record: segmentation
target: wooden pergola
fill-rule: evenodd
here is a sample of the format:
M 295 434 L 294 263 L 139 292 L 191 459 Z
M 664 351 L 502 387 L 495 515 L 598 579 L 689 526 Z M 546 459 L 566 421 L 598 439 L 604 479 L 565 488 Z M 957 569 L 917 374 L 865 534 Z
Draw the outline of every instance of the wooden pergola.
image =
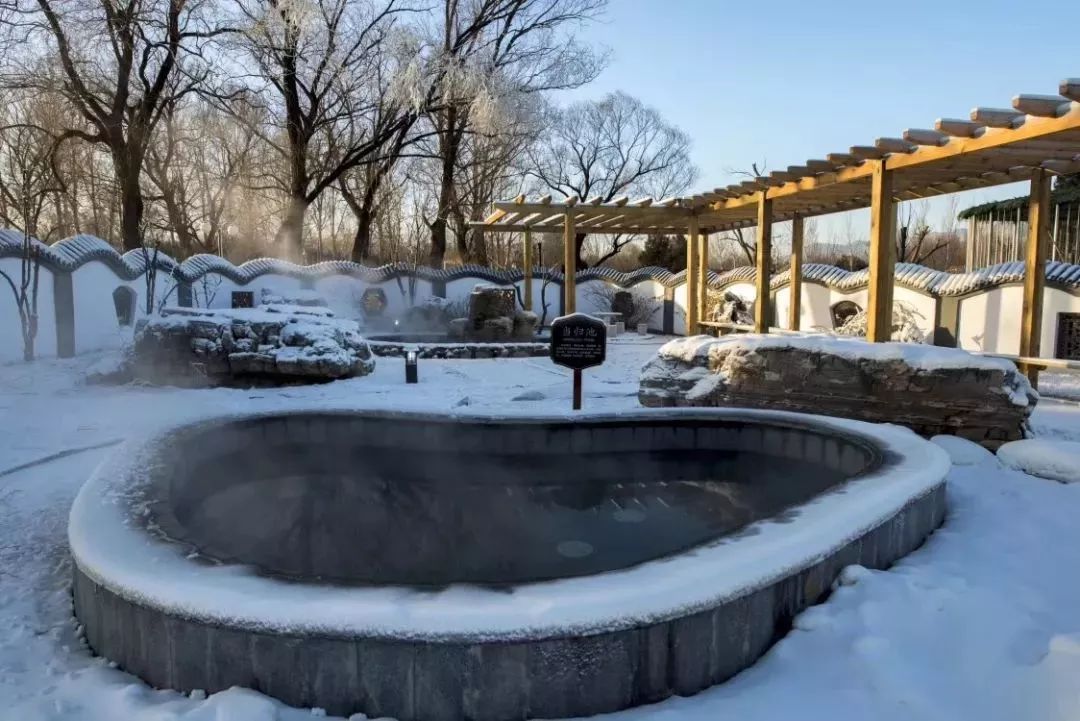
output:
M 566 269 L 575 267 L 575 234 L 683 234 L 687 236 L 687 332 L 698 332 L 705 307 L 709 233 L 756 226 L 756 276 L 755 331 L 767 333 L 770 315 L 769 270 L 773 223 L 792 220 L 790 328 L 798 330 L 801 293 L 802 227 L 804 218 L 859 208 L 871 208 L 869 268 L 868 340 L 887 341 L 891 336 L 897 202 L 1028 180 L 1031 185 L 1020 357 L 1038 357 L 1045 266 L 1049 236 L 1051 177 L 1080 172 L 1080 78 L 1062 81 L 1057 95 L 1017 95 L 1009 109 L 975 108 L 968 119 L 939 119 L 932 129 L 908 129 L 899 137 L 879 137 L 873 145 L 857 146 L 737 184 L 684 198 L 630 200 L 625 197 L 610 203 L 573 197 L 554 203 L 549 195 L 532 201 L 523 197 L 495 203 L 493 213 L 474 225 L 486 232 L 521 232 L 525 234 L 525 268 L 533 268 L 531 232 L 562 232 L 564 239 Z M 568 271 L 564 288 L 566 311 L 573 312 L 575 305 L 574 273 Z

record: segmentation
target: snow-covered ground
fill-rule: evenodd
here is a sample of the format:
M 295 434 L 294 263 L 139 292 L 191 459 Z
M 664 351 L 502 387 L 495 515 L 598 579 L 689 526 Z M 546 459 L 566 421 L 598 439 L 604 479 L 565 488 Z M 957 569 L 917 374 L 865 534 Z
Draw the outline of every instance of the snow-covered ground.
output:
M 924 546 L 885 573 L 848 568 L 838 589 L 827 602 L 801 614 L 793 631 L 753 667 L 727 683 L 699 695 L 623 712 L 616 721 L 743 719 L 1034 719 L 1080 719 L 1080 522 L 1080 484 L 1068 485 L 1028 476 L 1001 466 L 994 457 L 976 458 L 950 472 L 948 521 Z M 155 690 L 93 658 L 78 640 L 68 598 L 69 568 L 65 532 L 68 509 L 81 483 L 119 440 L 160 425 L 225 410 L 280 408 L 314 403 L 416 409 L 564 410 L 571 403 L 569 374 L 544 359 L 421 361 L 421 384 L 405 386 L 402 360 L 380 357 L 374 375 L 320 386 L 248 390 L 198 390 L 86 387 L 79 380 L 87 368 L 108 356 L 86 356 L 71 360 L 0 366 L 0 564 L 0 719 L 243 721 L 310 718 L 312 711 L 288 708 L 255 692 L 238 688 L 203 699 Z M 629 336 L 612 343 L 606 365 L 586 372 L 585 407 L 614 411 L 637 407 L 637 371 L 660 343 Z M 1080 405 L 1044 398 L 1032 418 L 1040 438 L 1080 441 Z

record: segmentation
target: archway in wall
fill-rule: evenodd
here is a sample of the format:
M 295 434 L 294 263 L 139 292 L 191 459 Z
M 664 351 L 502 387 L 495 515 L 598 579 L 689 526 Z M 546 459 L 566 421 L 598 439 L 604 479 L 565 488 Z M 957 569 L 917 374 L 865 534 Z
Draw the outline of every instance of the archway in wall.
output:
M 115 311 L 119 327 L 127 327 L 132 325 L 134 321 L 137 297 L 136 291 L 127 286 L 119 286 L 112 293 Z

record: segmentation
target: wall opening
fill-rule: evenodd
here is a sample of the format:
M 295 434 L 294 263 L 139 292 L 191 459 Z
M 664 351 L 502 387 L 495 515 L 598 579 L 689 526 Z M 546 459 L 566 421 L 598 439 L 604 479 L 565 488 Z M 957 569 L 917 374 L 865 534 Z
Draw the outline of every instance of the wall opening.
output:
M 844 300 L 833 305 L 830 310 L 833 327 L 835 329 L 841 328 L 849 319 L 857 314 L 862 310 L 859 305 L 852 301 Z
M 127 286 L 120 286 L 115 289 L 112 294 L 116 316 L 119 324 L 122 327 L 132 326 L 134 320 L 137 296 L 134 290 Z

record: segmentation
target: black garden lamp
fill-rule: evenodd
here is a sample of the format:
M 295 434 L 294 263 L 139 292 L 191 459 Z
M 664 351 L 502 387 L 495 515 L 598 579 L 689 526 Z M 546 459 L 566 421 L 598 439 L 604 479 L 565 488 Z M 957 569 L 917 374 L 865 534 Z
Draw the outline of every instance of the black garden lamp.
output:
M 418 382 L 418 367 L 419 349 L 415 347 L 411 347 L 406 350 L 405 360 L 406 384 L 413 384 Z

